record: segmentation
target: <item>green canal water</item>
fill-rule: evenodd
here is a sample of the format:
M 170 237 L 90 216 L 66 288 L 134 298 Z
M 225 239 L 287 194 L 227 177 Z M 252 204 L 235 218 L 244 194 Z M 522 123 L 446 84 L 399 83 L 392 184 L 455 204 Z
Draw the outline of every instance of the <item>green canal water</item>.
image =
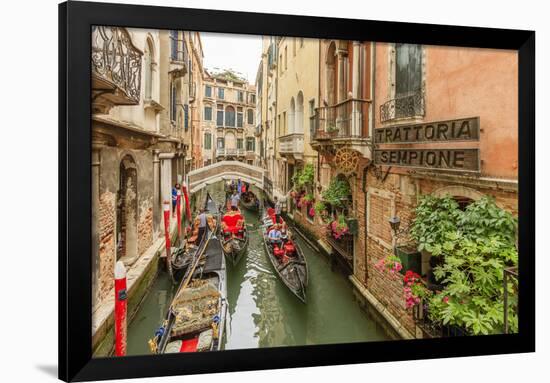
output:
M 351 284 L 344 275 L 337 271 L 332 271 L 328 260 L 307 245 L 301 238 L 296 239 L 306 255 L 309 271 L 309 282 L 307 296 L 307 304 L 303 304 L 287 289 L 274 272 L 265 252 L 259 228 L 258 214 L 244 210 L 250 236 L 248 253 L 237 266 L 227 265 L 227 284 L 229 308 L 227 318 L 227 330 L 224 342 L 224 349 L 233 349 L 358 342 L 387 340 L 391 339 L 384 329 L 366 314 L 359 306 L 354 297 Z M 127 351 L 129 355 L 149 354 L 149 348 L 147 343 L 163 320 L 176 288 L 164 271 L 160 271 L 158 277 L 133 320 L 129 326 Z M 208 190 L 216 201 L 224 201 L 223 184 L 209 185 Z M 197 197 L 197 201 L 202 201 L 204 194 Z

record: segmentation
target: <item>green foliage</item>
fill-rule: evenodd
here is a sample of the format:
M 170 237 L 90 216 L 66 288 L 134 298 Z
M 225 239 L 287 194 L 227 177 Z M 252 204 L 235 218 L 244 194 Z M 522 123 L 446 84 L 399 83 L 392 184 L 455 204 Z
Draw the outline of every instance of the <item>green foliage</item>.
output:
M 312 187 L 314 182 L 314 168 L 312 164 L 306 164 L 303 169 L 296 171 L 292 178 L 292 181 L 294 185 L 295 190 L 300 190 L 305 188 Z
M 313 202 L 315 198 L 314 197 L 313 193 L 307 193 L 303 198 L 304 201 L 307 202 Z
M 324 201 L 330 203 L 333 207 L 337 207 L 341 208 L 345 207 L 348 202 L 348 199 L 351 193 L 349 184 L 346 180 L 337 178 L 333 178 L 330 183 L 328 188 L 322 192 L 322 197 Z
M 416 210 L 416 217 L 412 225 L 411 235 L 418 243 L 419 250 L 425 249 L 434 256 L 444 255 L 442 264 L 434 268 L 434 276 L 445 286 L 444 290 L 428 299 L 430 319 L 443 325 L 453 325 L 461 327 L 474 334 L 488 334 L 501 333 L 504 327 L 503 284 L 504 268 L 518 265 L 518 256 L 515 244 L 517 220 L 508 212 L 497 207 L 493 199 L 486 197 L 472 203 L 463 211 L 459 209 L 458 204 L 448 197 L 442 198 L 426 197 L 421 200 Z M 509 281 L 506 287 L 510 295 L 509 318 L 510 331 L 517 332 L 518 319 L 515 308 L 517 304 L 517 291 L 513 282 Z
M 314 204 L 314 209 L 316 214 L 320 214 L 327 209 L 327 208 L 326 204 L 322 201 L 319 201 Z
M 348 227 L 346 220 L 346 217 L 342 214 L 340 214 L 337 218 L 337 229 L 341 231 L 349 228 Z

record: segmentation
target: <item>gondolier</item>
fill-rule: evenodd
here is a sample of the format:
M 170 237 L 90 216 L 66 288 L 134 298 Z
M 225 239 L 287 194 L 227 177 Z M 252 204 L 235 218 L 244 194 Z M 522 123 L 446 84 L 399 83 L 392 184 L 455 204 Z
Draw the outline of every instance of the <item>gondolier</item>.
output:
M 198 215 L 199 221 L 199 225 L 197 243 L 200 244 L 206 232 L 207 228 L 207 217 L 205 208 L 201 208 L 199 216 Z
M 276 196 L 274 197 L 275 203 L 275 213 L 276 223 L 279 223 L 281 219 L 281 203 Z
M 231 208 L 233 211 L 237 211 L 240 199 L 240 195 L 235 191 L 233 195 L 231 197 Z

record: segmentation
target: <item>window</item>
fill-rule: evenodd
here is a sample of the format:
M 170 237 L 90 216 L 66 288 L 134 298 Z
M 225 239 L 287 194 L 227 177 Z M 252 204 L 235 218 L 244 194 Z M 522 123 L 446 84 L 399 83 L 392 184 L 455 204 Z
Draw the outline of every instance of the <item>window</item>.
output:
M 204 120 L 209 121 L 213 120 L 212 119 L 212 107 L 210 106 L 205 106 L 204 109 Z
M 395 94 L 396 98 L 411 95 L 421 89 L 422 85 L 422 64 L 421 45 L 413 44 L 396 44 L 395 56 L 396 66 L 395 89 Z
M 243 125 L 243 114 L 242 112 L 238 112 L 237 115 L 237 127 L 241 127 L 242 129 Z
M 185 131 L 187 131 L 189 126 L 188 121 L 188 104 L 185 104 L 184 107 L 184 127 Z
M 218 106 L 217 104 L 217 126 L 223 126 L 224 118 L 224 114 L 223 105 L 219 104 Z
M 247 123 L 253 125 L 254 123 L 254 113 L 252 109 L 248 109 L 247 112 Z
M 284 73 L 283 72 L 283 57 L 281 53 L 280 55 L 279 61 L 280 65 L 280 74 Z
M 309 108 L 310 128 L 310 137 L 313 137 L 314 135 L 315 127 L 314 123 L 315 123 L 314 119 L 315 113 L 315 99 L 311 99 L 309 102 Z
M 171 47 L 171 59 L 173 60 L 177 60 L 178 52 L 178 33 L 179 32 L 171 30 L 173 31 L 170 31 Z
M 212 97 L 212 87 L 208 85 L 206 85 L 205 88 L 205 97 Z
M 222 99 L 223 101 L 224 97 L 224 88 L 218 88 L 218 99 Z
M 228 126 L 235 127 L 235 110 L 233 107 L 229 106 L 226 108 L 225 117 L 225 126 Z
M 242 91 L 238 91 L 238 102 L 243 102 L 244 100 L 243 92 Z
M 219 137 L 218 139 L 217 137 L 217 148 L 219 149 L 223 149 L 224 147 L 224 139 L 223 137 Z
M 151 42 L 148 38 L 147 43 L 147 49 L 144 60 L 145 60 L 145 99 L 149 101 L 152 97 L 152 90 L 153 86 L 152 81 L 153 83 L 152 73 L 154 62 L 153 47 Z
M 284 62 L 285 70 L 289 69 L 288 68 L 288 62 L 287 57 L 288 59 L 287 48 L 289 47 L 285 46 L 284 55 Z
M 247 137 L 246 142 L 246 150 L 251 152 L 255 151 L 255 139 L 252 137 Z
M 243 149 L 243 140 L 242 138 L 238 138 L 237 141 L 237 149 Z
M 173 122 L 177 121 L 176 120 L 176 89 L 175 85 L 172 85 L 171 89 L 170 100 L 170 120 Z
M 206 150 L 210 150 L 212 147 L 212 137 L 211 133 L 205 133 L 204 136 L 204 147 Z
M 256 102 L 255 95 L 256 94 L 250 94 L 250 103 L 254 104 Z

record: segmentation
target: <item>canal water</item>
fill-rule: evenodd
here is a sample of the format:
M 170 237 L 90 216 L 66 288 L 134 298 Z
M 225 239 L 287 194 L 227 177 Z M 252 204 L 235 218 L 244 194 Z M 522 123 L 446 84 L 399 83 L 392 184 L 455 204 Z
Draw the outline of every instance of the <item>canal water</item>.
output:
M 309 281 L 307 295 L 307 304 L 303 304 L 284 286 L 275 273 L 265 251 L 259 227 L 259 219 L 258 214 L 243 209 L 250 236 L 248 252 L 235 267 L 227 263 L 227 284 L 229 308 L 227 319 L 227 329 L 224 345 L 224 349 L 234 349 L 358 342 L 388 340 L 392 338 L 360 308 L 354 297 L 351 284 L 344 275 L 337 271 L 332 271 L 329 262 L 323 255 L 319 254 L 298 237 L 297 240 L 307 259 L 309 271 Z M 129 355 L 149 354 L 147 341 L 153 336 L 155 330 L 161 325 L 176 288 L 164 271 L 160 271 L 159 275 L 135 317 L 129 326 L 127 351 Z M 216 201 L 224 201 L 223 183 L 208 186 L 208 190 Z M 203 202 L 204 192 L 195 199 Z

